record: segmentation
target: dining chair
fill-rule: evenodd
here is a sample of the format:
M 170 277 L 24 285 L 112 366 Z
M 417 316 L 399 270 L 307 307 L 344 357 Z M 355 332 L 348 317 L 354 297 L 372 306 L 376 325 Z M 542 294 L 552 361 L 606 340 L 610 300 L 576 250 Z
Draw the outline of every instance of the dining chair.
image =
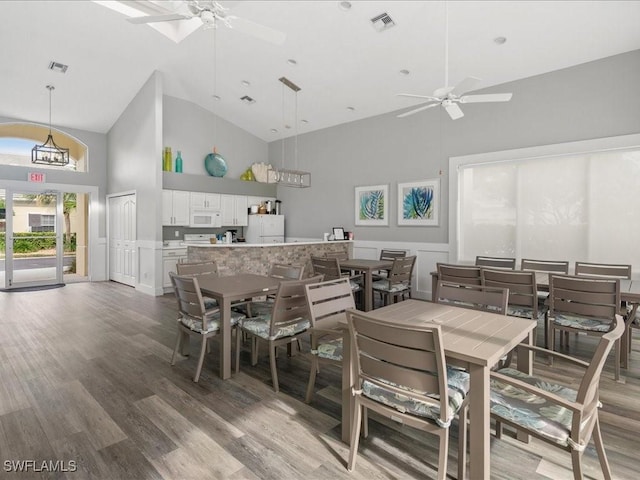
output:
M 331 280 L 343 278 L 348 278 L 350 283 L 351 288 L 354 295 L 359 294 L 363 292 L 363 283 L 364 279 L 362 274 L 353 274 L 350 272 L 346 272 L 341 269 L 339 258 L 335 257 L 327 257 L 315 256 L 311 255 L 311 262 L 314 275 L 323 275 L 324 280 Z
M 530 259 L 522 259 L 520 269 L 524 271 L 529 271 L 550 273 L 563 274 L 569 274 L 569 261 L 540 260 Z M 537 291 L 538 300 L 541 305 L 545 305 L 548 297 L 548 291 Z M 546 340 L 546 333 L 545 338 Z
M 171 365 L 175 365 L 176 356 L 187 336 L 195 337 L 200 339 L 200 353 L 193 382 L 198 382 L 200 376 L 209 339 L 220 332 L 220 312 L 218 307 L 206 308 L 199 286 L 197 276 L 180 276 L 170 271 L 169 275 L 177 298 L 179 316 L 177 321 L 178 329 L 177 339 L 171 360 Z M 231 312 L 231 325 L 234 330 L 239 321 L 246 317 L 238 312 Z
M 407 250 L 381 249 L 379 259 L 382 261 L 391 261 L 391 262 L 397 258 L 403 258 L 407 256 Z M 376 272 L 372 275 L 374 280 L 378 280 L 387 277 L 389 273 L 390 269 L 385 269 Z
M 585 275 L 595 277 L 631 279 L 632 273 L 632 266 L 625 264 L 606 264 L 575 261 L 575 275 L 580 276 Z
M 516 262 L 515 258 L 501 257 L 476 256 L 475 265 L 478 266 L 496 268 L 501 268 L 513 270 L 515 269 Z
M 281 281 L 270 312 L 243 319 L 238 325 L 240 329 L 251 341 L 251 366 L 257 365 L 258 355 L 257 342 L 261 340 L 268 343 L 271 373 L 274 391 L 278 393 L 279 389 L 276 360 L 276 349 L 280 346 L 298 342 L 299 337 L 306 334 L 310 326 L 309 313 L 305 293 L 305 285 L 322 281 L 322 274 L 305 279 Z M 239 366 L 241 335 L 236 335 L 236 372 L 240 371 Z
M 302 280 L 304 273 L 304 265 L 291 264 L 277 263 L 271 263 L 268 274 L 269 277 L 278 278 L 285 280 Z
M 610 480 L 612 476 L 601 434 L 598 410 L 601 406 L 599 395 L 599 383 L 604 364 L 614 344 L 618 344 L 625 328 L 623 318 L 617 314 L 612 321 L 610 330 L 602 335 L 594 354 L 589 363 L 566 355 L 531 345 L 520 344 L 517 348 L 545 354 L 551 358 L 555 358 L 584 368 L 583 378 L 571 378 L 569 386 L 557 382 L 557 375 L 552 378 L 537 377 L 509 368 L 490 373 L 491 416 L 496 422 L 496 437 L 501 438 L 503 423 L 519 431 L 524 432 L 571 454 L 574 480 L 583 480 L 582 456 L 591 439 L 593 439 L 604 478 Z
M 440 280 L 461 285 L 481 285 L 481 268 L 476 266 L 436 263 L 438 280 Z
M 176 271 L 178 275 L 183 276 L 213 275 L 218 277 L 218 269 L 216 261 L 208 261 L 204 262 L 192 262 L 176 263 Z M 213 308 L 217 306 L 217 302 L 215 299 L 204 296 L 203 299 L 207 309 Z
M 441 326 L 433 324 L 411 325 L 398 322 L 378 319 L 359 311 L 347 310 L 347 316 L 352 352 L 351 360 L 355 377 L 352 392 L 354 404 L 348 466 L 349 472 L 354 470 L 358 451 L 361 429 L 364 437 L 368 436 L 368 409 L 399 424 L 437 435 L 439 439 L 437 479 L 446 479 L 447 467 L 449 429 L 455 416 L 459 414 L 459 431 L 458 478 L 465 477 L 466 459 L 467 396 L 469 389 L 469 373 L 446 365 L 443 346 Z
M 615 316 L 620 313 L 620 278 L 610 278 L 582 277 L 567 275 L 549 275 L 549 311 L 547 317 L 547 345 L 550 350 L 555 350 L 555 331 L 581 333 L 594 336 L 602 336 L 612 330 L 615 326 Z M 620 343 L 619 339 L 615 346 L 615 380 L 619 380 L 620 374 Z M 565 334 L 565 346 L 569 347 L 567 338 Z
M 393 261 L 392 267 L 389 272 L 387 278 L 382 279 L 372 282 L 372 290 L 379 293 L 383 296 L 383 304 L 387 306 L 390 302 L 395 303 L 400 295 L 404 301 L 406 295 L 411 299 L 412 277 L 416 259 L 415 254 L 414 256 L 396 257 Z
M 346 325 L 339 325 L 338 321 L 345 318 L 345 311 L 350 308 L 355 309 L 355 302 L 348 278 L 342 278 L 305 285 L 305 292 L 310 315 L 310 342 L 311 364 L 309 379 L 305 397 L 305 402 L 310 404 L 313 393 L 316 377 L 320 369 L 320 364 L 341 366 L 343 359 L 343 339 Z

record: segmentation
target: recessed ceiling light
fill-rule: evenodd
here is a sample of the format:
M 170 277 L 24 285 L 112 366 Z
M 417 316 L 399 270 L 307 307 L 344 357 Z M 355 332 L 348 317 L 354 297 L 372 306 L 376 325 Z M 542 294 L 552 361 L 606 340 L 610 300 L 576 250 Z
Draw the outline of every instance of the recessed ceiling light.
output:
M 218 101 L 222 98 L 219 95 L 215 94 L 213 96 L 212 94 L 212 98 L 216 101 Z
M 351 111 L 355 111 L 355 107 L 351 106 L 349 106 L 348 105 L 347 110 Z
M 410 74 L 410 71 L 406 69 L 403 69 L 399 71 L 400 74 L 406 76 Z
M 288 59 L 287 62 L 289 65 L 295 66 L 297 65 L 297 61 L 294 59 Z
M 347 1 L 341 1 L 340 3 L 339 1 L 339 6 L 342 10 L 346 11 L 350 10 L 352 6 L 351 2 Z
M 289 125 L 285 125 L 285 129 L 291 129 L 291 126 Z
M 278 131 L 277 129 L 273 128 L 269 131 L 272 133 L 277 133 Z
M 497 36 L 499 37 L 494 38 L 494 42 L 499 45 L 500 45 L 504 44 L 507 40 L 506 37 L 501 36 Z
M 306 124 L 310 123 L 307 121 L 309 120 L 304 119 L 303 120 L 302 118 L 301 123 Z
M 250 82 L 246 80 L 242 80 L 244 81 L 241 81 L 241 83 L 243 86 L 248 87 L 250 86 Z

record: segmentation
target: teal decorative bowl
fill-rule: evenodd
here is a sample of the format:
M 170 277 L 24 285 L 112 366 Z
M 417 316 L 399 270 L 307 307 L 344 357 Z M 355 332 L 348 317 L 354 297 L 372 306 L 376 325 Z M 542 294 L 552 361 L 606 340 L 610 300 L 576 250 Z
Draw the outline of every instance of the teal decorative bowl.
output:
M 216 153 L 210 153 L 205 157 L 204 162 L 205 168 L 210 176 L 219 177 L 223 177 L 227 172 L 227 167 L 226 163 L 224 159 L 220 154 Z

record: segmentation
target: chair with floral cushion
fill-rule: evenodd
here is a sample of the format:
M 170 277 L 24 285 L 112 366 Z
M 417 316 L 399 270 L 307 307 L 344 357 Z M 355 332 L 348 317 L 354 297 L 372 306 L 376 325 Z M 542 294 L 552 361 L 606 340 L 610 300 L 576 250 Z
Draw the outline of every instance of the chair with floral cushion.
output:
M 417 325 L 379 319 L 359 311 L 347 310 L 347 317 L 352 349 L 352 360 L 355 379 L 352 394 L 354 404 L 348 466 L 349 471 L 354 470 L 362 425 L 364 438 L 368 437 L 367 410 L 371 410 L 395 422 L 437 435 L 439 439 L 439 459 L 437 469 L 437 479 L 446 479 L 447 467 L 449 428 L 456 414 L 460 413 L 459 426 L 458 478 L 464 479 L 466 459 L 467 396 L 469 389 L 469 373 L 446 366 L 440 325 L 427 323 Z
M 215 307 L 206 309 L 198 282 L 197 277 L 187 276 L 180 276 L 170 272 L 169 274 L 177 300 L 179 314 L 178 323 L 178 334 L 170 365 L 175 365 L 176 355 L 188 336 L 198 337 L 201 342 L 200 353 L 194 378 L 194 382 L 198 382 L 200 376 L 209 339 L 220 332 L 220 315 L 219 308 Z M 233 329 L 245 316 L 236 312 L 231 313 L 231 324 Z
M 555 379 L 546 379 L 528 375 L 520 371 L 509 368 L 490 373 L 491 415 L 496 422 L 496 437 L 500 437 L 502 433 L 502 423 L 538 438 L 551 445 L 571 453 L 574 478 L 578 480 L 583 479 L 582 456 L 592 437 L 593 438 L 604 478 L 610 480 L 612 476 L 604 447 L 599 423 L 598 410 L 601 406 L 598 386 L 605 361 L 613 346 L 619 342 L 625 328 L 623 318 L 617 314 L 612 322 L 611 329 L 601 337 L 594 355 L 589 363 L 543 348 L 521 344 L 517 348 L 545 354 L 583 367 L 585 372 L 581 379 L 571 379 L 571 386 L 560 384 Z
M 391 299 L 394 304 L 400 296 L 404 300 L 406 295 L 411 299 L 412 280 L 413 270 L 415 265 L 416 257 L 415 256 L 397 257 L 393 260 L 392 267 L 387 277 L 383 279 L 372 282 L 372 290 L 383 295 L 384 305 L 390 304 Z
M 549 275 L 549 307 L 546 330 L 548 334 L 547 343 L 549 349 L 555 350 L 555 331 L 579 333 L 596 336 L 602 336 L 612 330 L 615 326 L 615 315 L 620 313 L 620 278 L 610 278 L 581 277 L 566 275 Z M 619 381 L 620 371 L 621 340 L 617 340 L 615 347 L 615 379 Z M 565 335 L 565 343 L 568 347 L 568 337 Z
M 272 381 L 275 392 L 279 391 L 276 360 L 276 351 L 277 347 L 297 342 L 299 337 L 306 334 L 310 326 L 309 313 L 305 293 L 305 285 L 320 282 L 323 276 L 319 275 L 302 280 L 281 281 L 270 312 L 246 318 L 238 325 L 251 341 L 251 365 L 256 365 L 258 358 L 257 342 L 261 340 L 268 343 Z M 241 335 L 236 335 L 236 373 L 239 369 Z
M 218 276 L 218 269 L 216 261 L 207 261 L 205 262 L 192 262 L 176 263 L 176 271 L 179 276 L 190 276 L 209 275 Z M 204 296 L 203 298 L 206 309 L 212 308 L 217 306 L 217 300 Z
M 343 270 L 340 266 L 340 260 L 337 256 L 323 257 L 311 255 L 311 260 L 312 268 L 315 275 L 323 275 L 323 279 L 326 280 L 345 278 L 349 278 L 349 283 L 353 293 L 357 300 L 362 296 L 364 279 L 362 274 L 356 274 L 353 272 Z
M 305 285 L 305 289 L 311 324 L 310 333 L 311 357 L 311 364 L 309 380 L 305 397 L 305 402 L 310 404 L 317 374 L 321 364 L 341 366 L 342 362 L 343 338 L 345 330 L 345 325 L 340 326 L 337 320 L 345 318 L 345 311 L 350 308 L 355 308 L 355 304 L 348 278 L 343 278 Z

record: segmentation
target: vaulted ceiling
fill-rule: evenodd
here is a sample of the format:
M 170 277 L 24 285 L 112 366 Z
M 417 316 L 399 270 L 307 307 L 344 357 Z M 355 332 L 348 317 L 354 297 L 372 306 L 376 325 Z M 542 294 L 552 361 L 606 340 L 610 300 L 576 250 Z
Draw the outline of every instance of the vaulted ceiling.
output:
M 185 37 L 178 43 L 147 24 L 136 25 L 126 20 L 127 16 L 92 1 L 0 1 L 0 116 L 48 124 L 49 109 L 47 84 L 53 84 L 53 124 L 98 132 L 107 132 L 155 69 L 163 73 L 165 94 L 193 102 L 266 141 L 293 135 L 297 115 L 299 134 L 393 111 L 406 111 L 421 101 L 396 96 L 397 92 L 429 95 L 445 82 L 445 5 L 448 12 L 450 86 L 471 75 L 482 79 L 478 89 L 499 93 L 501 84 L 640 48 L 640 1 L 447 1 L 343 1 L 251 1 L 219 2 L 241 20 L 254 22 L 286 34 L 283 44 L 270 43 L 240 29 L 219 24 L 217 29 L 205 29 L 200 18 L 163 23 L 165 31 Z M 162 11 L 184 11 L 184 2 L 146 2 Z M 380 32 L 371 20 L 386 12 L 395 25 Z M 283 75 L 302 88 L 296 95 L 277 80 Z M 47 69 L 51 61 L 69 65 L 65 74 Z M 239 99 L 249 95 L 256 103 L 248 104 Z M 507 39 L 502 45 L 493 41 L 499 36 Z M 221 99 L 213 100 L 214 91 Z

